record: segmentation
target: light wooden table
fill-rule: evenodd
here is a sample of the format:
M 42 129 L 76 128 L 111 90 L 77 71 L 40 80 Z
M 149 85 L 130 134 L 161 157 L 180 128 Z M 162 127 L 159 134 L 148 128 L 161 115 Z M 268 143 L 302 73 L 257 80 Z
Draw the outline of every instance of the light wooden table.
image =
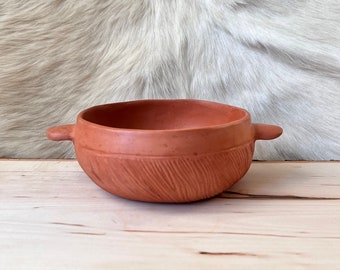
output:
M 0 160 L 0 269 L 183 269 L 340 269 L 340 162 L 254 162 L 245 178 L 228 191 L 216 198 L 196 203 L 176 205 L 143 203 L 125 200 L 106 193 L 90 181 L 74 160 Z

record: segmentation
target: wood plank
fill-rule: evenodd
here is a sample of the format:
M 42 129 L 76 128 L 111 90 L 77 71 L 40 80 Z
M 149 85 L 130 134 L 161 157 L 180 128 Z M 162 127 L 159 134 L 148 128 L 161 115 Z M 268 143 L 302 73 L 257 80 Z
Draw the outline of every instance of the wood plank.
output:
M 322 198 L 340 198 L 340 162 L 253 162 L 252 166 L 244 178 L 228 190 L 236 194 L 229 193 L 227 196 L 244 195 L 283 196 Z M 66 178 L 73 183 L 80 181 L 82 185 L 89 184 L 85 182 L 90 181 L 75 160 L 0 160 L 0 180 L 16 179 L 24 176 L 27 181 L 38 181 L 39 178 L 46 179 L 55 179 L 56 172 L 60 181 Z
M 293 197 L 316 198 L 340 198 L 340 162 L 335 161 L 333 162 L 254 162 L 245 177 L 231 189 L 233 192 L 248 195 L 278 196 L 285 197 L 289 196 Z
M 340 261 L 340 183 L 338 176 L 340 171 L 340 162 L 254 162 L 246 177 L 227 192 L 216 198 L 191 204 L 155 204 L 129 201 L 109 194 L 103 191 L 90 181 L 75 160 L 0 160 L 0 269 L 123 269 L 212 269 L 243 269 L 247 268 L 274 269 L 338 269 Z

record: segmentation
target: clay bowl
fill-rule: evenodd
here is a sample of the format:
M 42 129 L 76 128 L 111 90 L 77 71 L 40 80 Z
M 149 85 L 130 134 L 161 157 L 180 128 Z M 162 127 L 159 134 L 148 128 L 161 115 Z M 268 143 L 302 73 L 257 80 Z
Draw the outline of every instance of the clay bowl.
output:
M 47 135 L 49 139 L 57 141 L 64 140 L 73 140 L 77 159 L 81 167 L 94 182 L 103 189 L 111 193 L 128 199 L 152 202 L 189 202 L 208 198 L 217 195 L 231 186 L 243 177 L 251 165 L 254 149 L 255 140 L 268 140 L 273 139 L 281 135 L 282 129 L 277 126 L 261 124 L 252 124 L 248 112 L 237 107 L 206 101 L 178 99 L 180 100 L 145 100 L 117 103 L 97 106 L 85 110 L 78 115 L 76 124 L 53 127 L 47 130 Z

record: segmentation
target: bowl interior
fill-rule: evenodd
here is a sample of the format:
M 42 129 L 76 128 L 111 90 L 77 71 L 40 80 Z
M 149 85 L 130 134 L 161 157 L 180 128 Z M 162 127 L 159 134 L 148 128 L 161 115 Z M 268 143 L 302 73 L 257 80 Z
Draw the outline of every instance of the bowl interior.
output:
M 97 106 L 84 111 L 81 116 L 85 120 L 100 125 L 117 128 L 131 129 L 154 130 L 189 129 L 223 125 L 242 119 L 248 115 L 246 111 L 235 107 L 211 102 L 195 100 L 146 100 L 118 103 Z

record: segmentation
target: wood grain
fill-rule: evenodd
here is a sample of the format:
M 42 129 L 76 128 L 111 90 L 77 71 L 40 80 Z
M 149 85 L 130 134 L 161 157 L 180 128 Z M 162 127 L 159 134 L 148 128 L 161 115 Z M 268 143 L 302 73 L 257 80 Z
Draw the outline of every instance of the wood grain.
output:
M 0 269 L 269 269 L 340 269 L 340 162 L 254 162 L 248 174 L 228 191 L 213 199 L 189 204 L 154 204 L 130 201 L 113 196 L 98 188 L 82 171 L 75 160 L 0 160 Z

